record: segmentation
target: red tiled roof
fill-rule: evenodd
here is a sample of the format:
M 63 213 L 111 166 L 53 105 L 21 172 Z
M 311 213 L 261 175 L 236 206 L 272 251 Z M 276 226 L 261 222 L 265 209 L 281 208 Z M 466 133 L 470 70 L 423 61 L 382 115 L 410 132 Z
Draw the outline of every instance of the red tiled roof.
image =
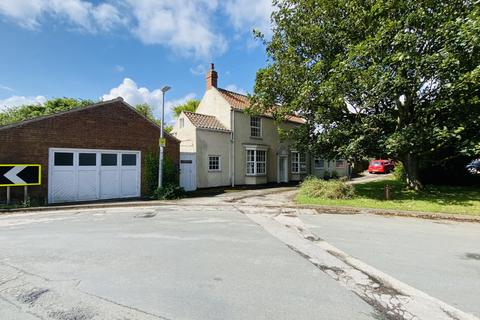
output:
M 226 127 L 222 125 L 218 119 L 214 116 L 184 111 L 185 116 L 186 116 L 195 127 L 214 130 L 223 131 L 229 132 L 229 131 Z
M 245 95 L 234 92 L 219 88 L 216 89 L 221 93 L 224 98 L 230 105 L 233 109 L 242 111 L 250 107 L 250 102 L 247 96 Z M 292 115 L 287 118 L 287 122 L 288 121 L 301 124 L 305 123 L 305 119 Z M 263 116 L 272 117 L 271 113 L 267 113 Z

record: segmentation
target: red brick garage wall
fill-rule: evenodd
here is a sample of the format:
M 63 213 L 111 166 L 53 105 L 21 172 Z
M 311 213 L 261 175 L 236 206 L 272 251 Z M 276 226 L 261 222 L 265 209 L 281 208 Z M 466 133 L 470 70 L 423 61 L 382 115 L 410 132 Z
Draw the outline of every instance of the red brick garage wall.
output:
M 145 171 L 144 159 L 148 152 L 158 153 L 159 130 L 157 126 L 146 119 L 120 100 L 120 98 L 112 101 L 47 117 L 10 126 L 0 128 L 0 163 L 36 163 L 42 165 L 42 186 L 32 186 L 28 188 L 32 197 L 42 198 L 46 201 L 48 194 L 48 160 L 49 148 L 73 148 L 127 150 L 140 150 L 142 158 L 141 166 L 142 177 L 141 194 L 146 195 L 148 191 L 143 175 Z M 178 164 L 179 154 L 179 142 L 172 137 L 167 137 L 166 154 Z M 23 188 L 17 187 L 11 189 L 15 199 L 23 194 Z M 0 197 L 5 198 L 5 187 L 0 187 Z

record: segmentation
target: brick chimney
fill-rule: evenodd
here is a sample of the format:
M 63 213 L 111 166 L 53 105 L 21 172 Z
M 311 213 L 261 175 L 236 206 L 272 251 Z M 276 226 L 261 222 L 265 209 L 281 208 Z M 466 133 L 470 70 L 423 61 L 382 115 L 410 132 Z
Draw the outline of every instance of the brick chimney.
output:
M 214 70 L 214 65 L 215 64 L 211 63 L 210 69 L 207 73 L 206 78 L 206 89 L 208 90 L 213 87 L 217 88 L 218 77 L 218 73 Z

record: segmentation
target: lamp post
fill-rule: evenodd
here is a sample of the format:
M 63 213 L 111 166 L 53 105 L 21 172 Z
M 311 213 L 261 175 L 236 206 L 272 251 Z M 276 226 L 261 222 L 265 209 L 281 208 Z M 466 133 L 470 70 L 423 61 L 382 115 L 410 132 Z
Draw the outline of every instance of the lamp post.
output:
M 163 187 L 163 167 L 164 145 L 164 114 L 165 96 L 166 92 L 170 90 L 172 88 L 168 86 L 165 86 L 161 89 L 162 93 L 162 111 L 161 115 L 160 134 L 160 147 L 159 168 L 159 181 L 158 185 L 160 188 Z

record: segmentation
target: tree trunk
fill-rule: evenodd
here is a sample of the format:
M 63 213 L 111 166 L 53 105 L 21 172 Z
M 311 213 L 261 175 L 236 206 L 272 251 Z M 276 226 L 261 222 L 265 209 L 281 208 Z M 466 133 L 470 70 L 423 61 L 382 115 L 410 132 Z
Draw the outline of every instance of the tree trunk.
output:
M 419 175 L 419 164 L 417 155 L 409 154 L 404 157 L 404 168 L 406 176 L 407 187 L 418 191 L 419 190 L 423 189 L 423 185 L 420 180 Z

